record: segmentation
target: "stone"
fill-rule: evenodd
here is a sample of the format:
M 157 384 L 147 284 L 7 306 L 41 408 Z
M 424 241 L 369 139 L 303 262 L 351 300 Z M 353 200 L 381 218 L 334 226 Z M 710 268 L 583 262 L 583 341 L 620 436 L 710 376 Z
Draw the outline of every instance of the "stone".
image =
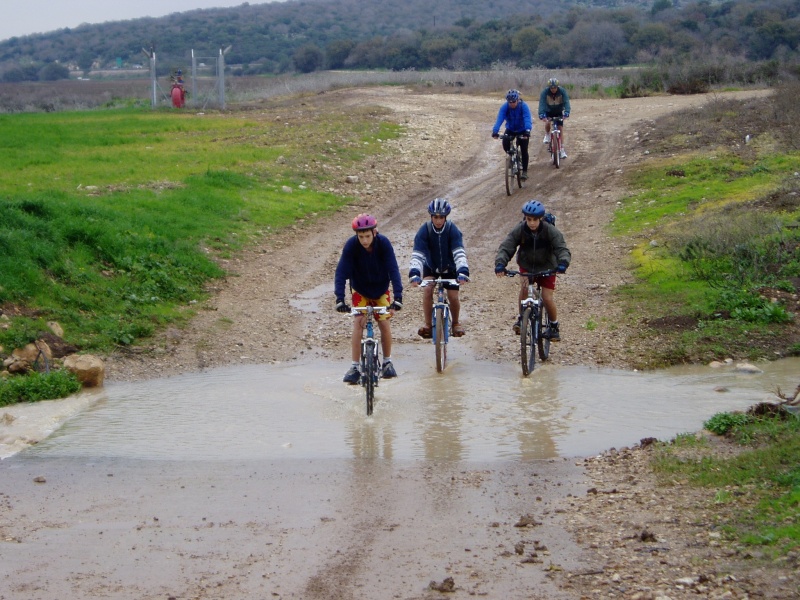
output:
M 74 354 L 64 358 L 64 367 L 75 374 L 84 387 L 99 387 L 103 385 L 105 372 L 105 365 L 101 359 L 92 355 L 82 355 Z

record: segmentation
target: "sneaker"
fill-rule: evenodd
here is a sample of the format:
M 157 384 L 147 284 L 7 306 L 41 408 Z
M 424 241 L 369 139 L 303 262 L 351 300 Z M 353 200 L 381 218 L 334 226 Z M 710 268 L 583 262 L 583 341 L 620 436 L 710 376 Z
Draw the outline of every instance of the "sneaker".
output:
M 513 330 L 516 335 L 520 335 L 521 323 L 521 316 L 518 316 L 513 326 Z
M 360 374 L 359 370 L 357 366 L 353 365 L 348 371 L 343 378 L 343 382 L 353 385 L 359 383 L 360 378 Z
M 523 170 L 520 177 L 522 181 L 523 180 L 527 180 L 528 179 L 528 175 L 526 170 Z
M 560 154 L 560 158 L 563 159 L 567 158 L 567 154 L 564 149 L 561 149 Z
M 548 329 L 548 336 L 551 341 L 560 341 L 559 324 L 557 323 L 551 323 Z
M 382 377 L 385 379 L 394 378 L 398 376 L 393 366 L 392 362 L 388 361 L 383 363 L 382 372 Z
M 545 135 L 543 140 L 543 144 L 549 144 L 550 142 L 550 135 L 549 133 Z

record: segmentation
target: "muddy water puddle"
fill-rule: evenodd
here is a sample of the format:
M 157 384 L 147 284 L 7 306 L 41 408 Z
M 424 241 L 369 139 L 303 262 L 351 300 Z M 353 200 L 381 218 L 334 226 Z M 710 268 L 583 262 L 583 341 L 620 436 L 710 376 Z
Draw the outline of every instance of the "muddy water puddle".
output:
M 323 362 L 231 367 L 146 382 L 112 384 L 78 402 L 63 424 L 55 430 L 52 412 L 20 417 L 30 419 L 29 428 L 54 428 L 54 433 L 25 452 L 34 455 L 186 460 L 365 458 L 490 461 L 522 460 L 592 455 L 611 447 L 630 445 L 650 436 L 665 440 L 681 432 L 697 431 L 713 413 L 745 408 L 757 402 L 776 400 L 771 391 L 778 387 L 789 392 L 797 386 L 800 358 L 759 365 L 762 374 L 737 373 L 731 365 L 717 369 L 701 366 L 650 372 L 630 372 L 544 364 L 530 377 L 522 378 L 518 365 L 477 361 L 451 347 L 451 359 L 444 375 L 434 372 L 431 347 L 399 347 L 394 354 L 399 378 L 380 382 L 373 417 L 366 417 L 363 389 L 340 382 L 348 364 Z M 7 448 L 0 444 L 0 457 L 14 453 Z

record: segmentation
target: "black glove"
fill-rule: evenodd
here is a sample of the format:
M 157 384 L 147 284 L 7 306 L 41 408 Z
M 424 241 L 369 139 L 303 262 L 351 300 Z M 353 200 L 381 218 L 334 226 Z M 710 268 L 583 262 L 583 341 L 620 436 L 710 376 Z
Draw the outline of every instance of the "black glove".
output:
M 528 139 L 530 136 L 530 131 L 525 130 L 521 135 L 521 138 L 524 139 Z
M 495 133 L 493 132 L 492 134 L 492 138 L 497 139 L 499 138 L 499 133 Z
M 559 263 L 557 267 L 557 272 L 562 274 L 566 272 L 568 265 L 564 263 Z
M 390 310 L 399 311 L 402 309 L 402 304 L 399 300 L 394 300 L 388 307 Z
M 496 274 L 500 273 L 504 273 L 507 271 L 506 270 L 505 266 L 499 264 L 495 266 L 495 272 Z
M 347 305 L 343 299 L 337 299 L 336 306 L 336 311 L 342 313 L 346 313 L 350 312 L 351 308 Z

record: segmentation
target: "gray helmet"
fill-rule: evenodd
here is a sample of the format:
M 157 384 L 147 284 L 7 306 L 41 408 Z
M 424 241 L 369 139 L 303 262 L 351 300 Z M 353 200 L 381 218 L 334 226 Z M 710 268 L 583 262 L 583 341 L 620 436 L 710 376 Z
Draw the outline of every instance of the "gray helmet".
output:
M 559 85 L 559 80 L 556 78 L 554 77 L 549 79 L 548 84 L 549 87 L 558 87 Z
M 428 206 L 428 211 L 430 215 L 435 215 L 446 216 L 450 214 L 451 210 L 451 206 L 447 200 L 443 198 L 435 198 Z

